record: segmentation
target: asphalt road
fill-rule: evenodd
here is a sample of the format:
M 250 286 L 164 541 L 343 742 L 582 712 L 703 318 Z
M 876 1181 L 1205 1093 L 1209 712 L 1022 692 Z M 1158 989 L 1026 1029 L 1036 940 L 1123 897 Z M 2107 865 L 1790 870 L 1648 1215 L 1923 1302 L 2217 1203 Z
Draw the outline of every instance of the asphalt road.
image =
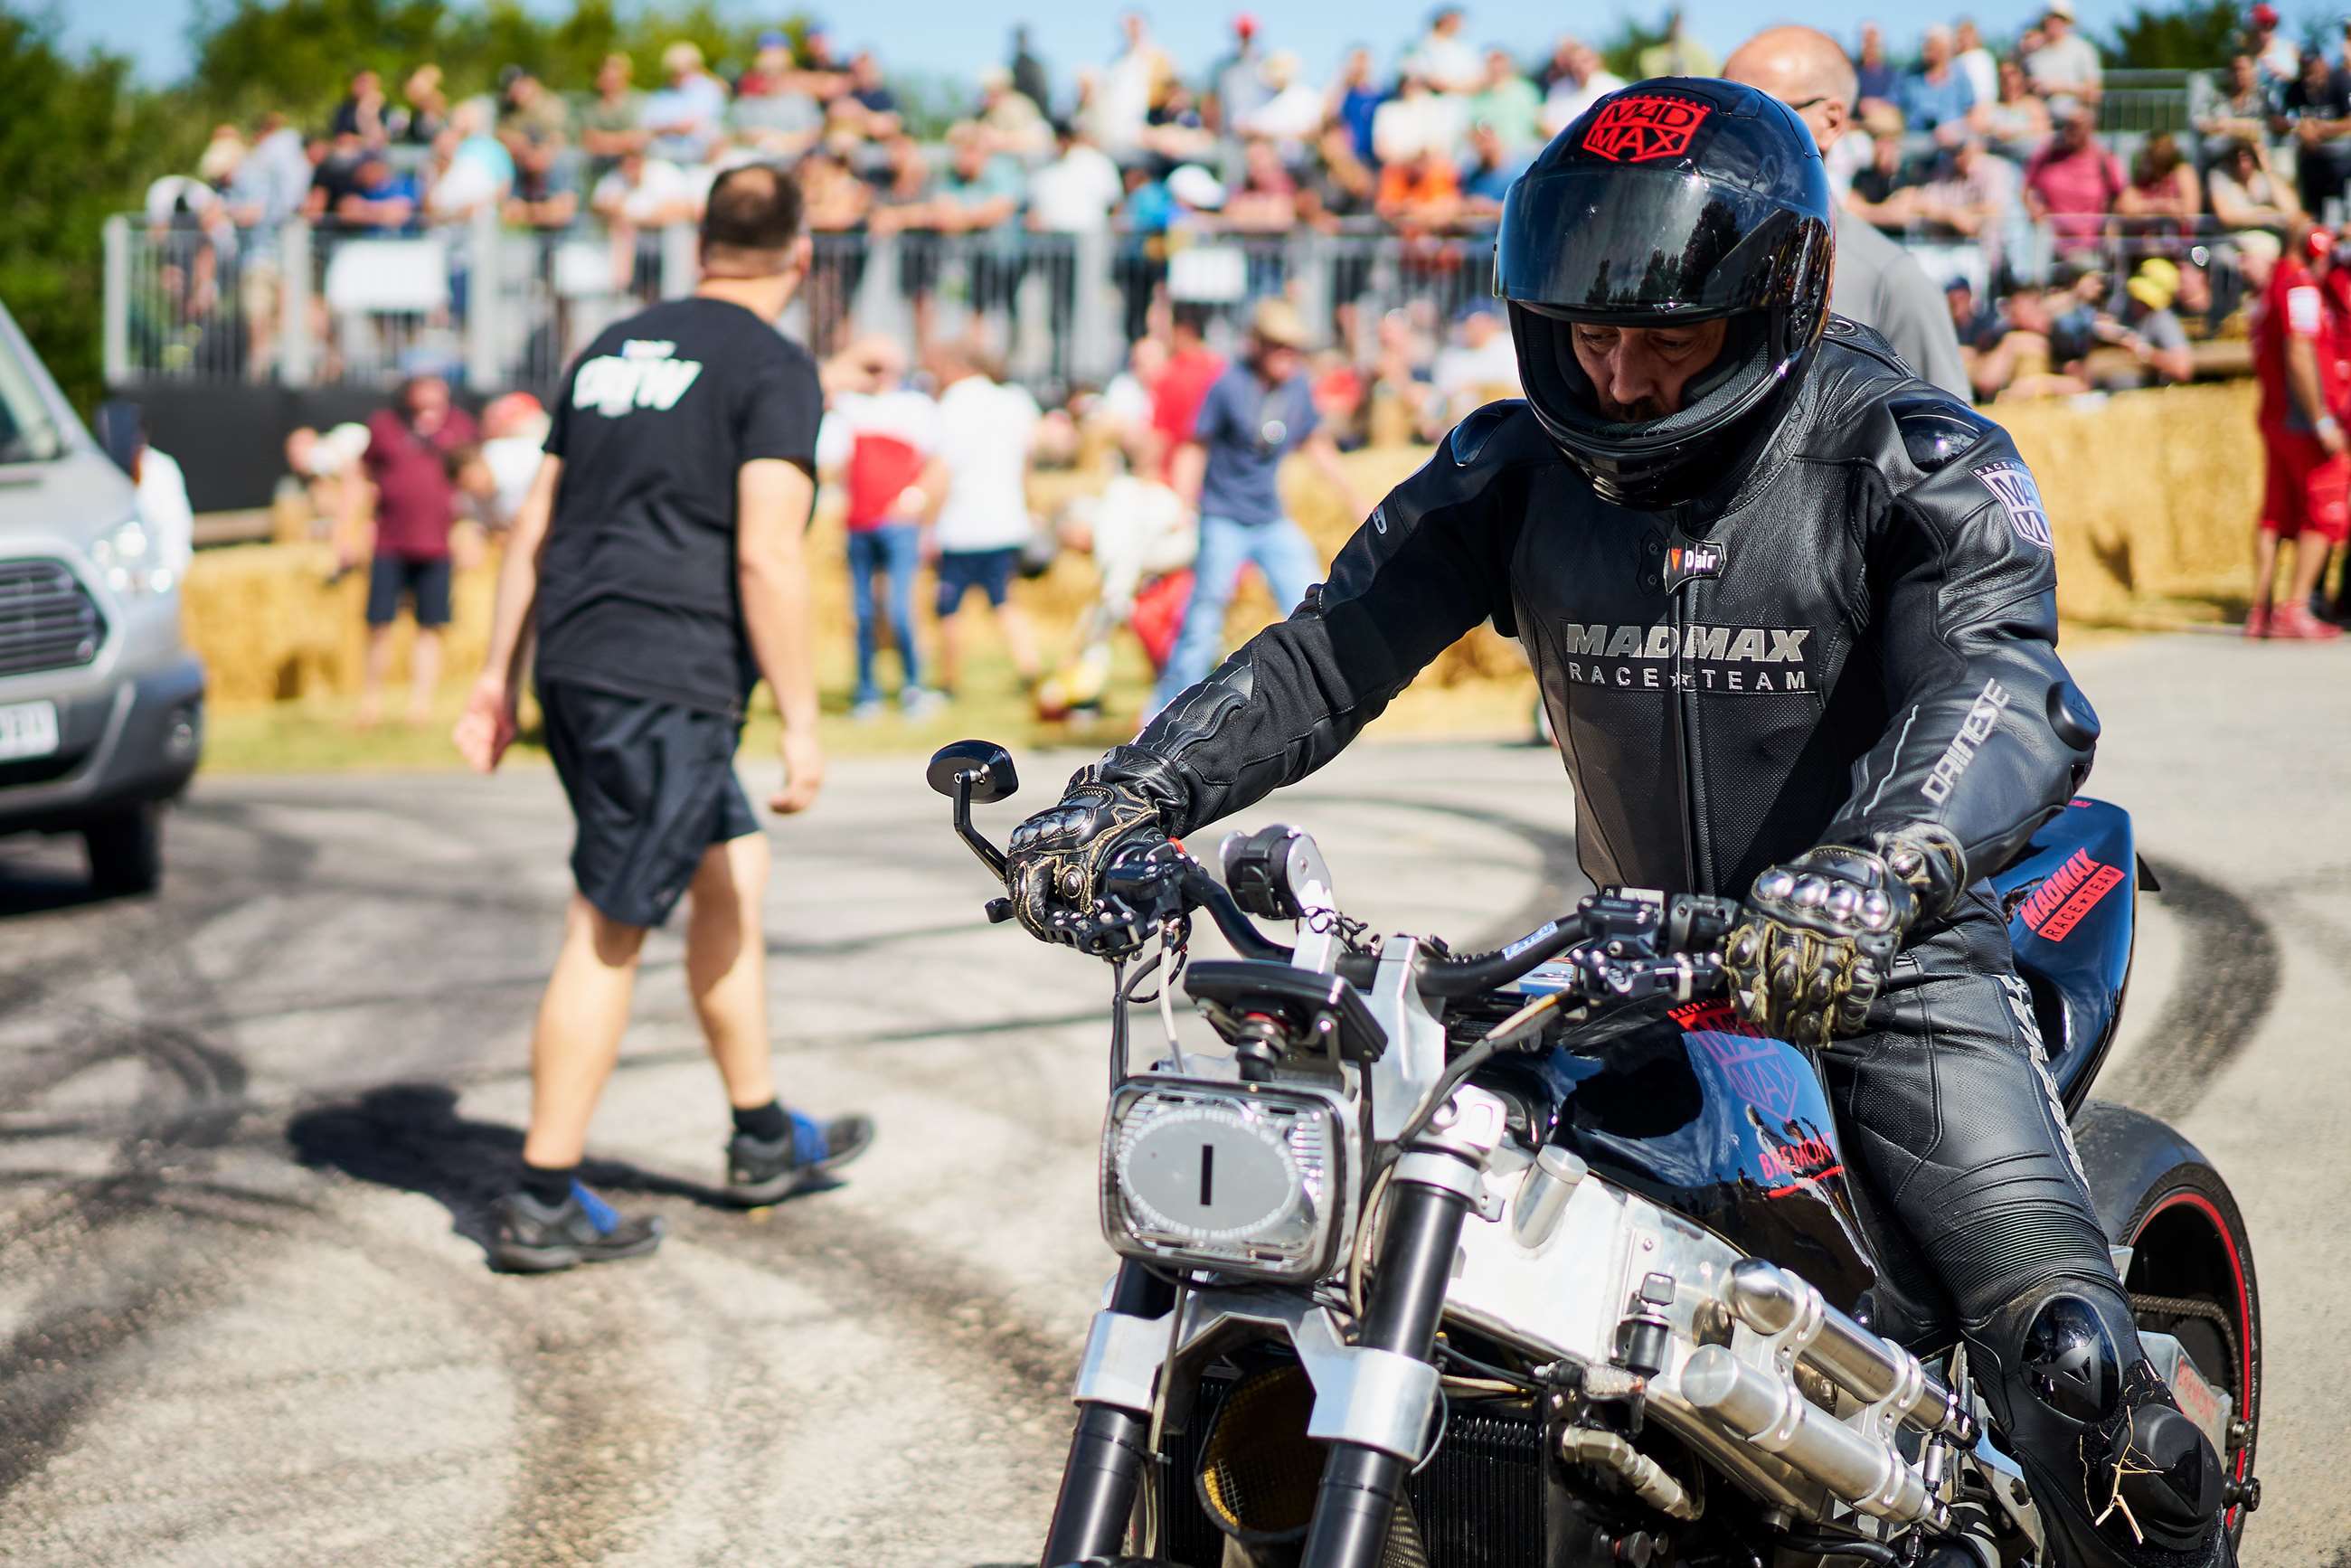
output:
M 672 1235 L 656 1260 L 535 1281 L 491 1276 L 474 1237 L 520 1141 L 528 1027 L 564 898 L 567 822 L 550 775 L 204 781 L 174 820 L 168 890 L 152 902 L 86 903 L 70 844 L 0 842 L 0 1560 L 28 1564 L 746 1563 L 968 1568 L 1030 1560 L 1058 1479 L 1068 1375 L 1109 1261 L 1092 1217 L 1105 981 L 1100 967 L 981 921 L 985 883 L 909 761 L 841 766 L 817 814 L 777 828 L 771 980 L 787 1092 L 809 1106 L 874 1112 L 882 1142 L 847 1186 L 747 1218 L 713 1203 L 725 1115 L 682 992 L 674 936 L 654 939 L 621 1073 L 596 1129 L 597 1179 L 620 1200 L 666 1215 Z M 2075 661 L 2108 726 L 2095 791 L 2129 805 L 2170 894 L 2148 900 L 2127 1033 L 2101 1092 L 2174 1115 L 2231 1176 L 2258 1247 L 2271 1375 L 2250 1565 L 2351 1565 L 2351 1496 L 2342 1478 L 2343 1292 L 2351 1277 L 2351 1082 L 2340 1053 L 2351 994 L 2351 862 L 2341 816 L 2351 749 L 2351 653 L 2186 638 L 2095 647 Z M 1552 756 L 1522 747 L 1365 744 L 1287 802 L 1245 818 L 1310 825 L 1334 862 L 1343 904 L 1381 926 L 1476 938 L 1525 926 L 1574 894 L 1568 789 Z M 996 833 L 1048 796 L 1071 759 L 1038 757 L 1020 797 L 985 814 Z

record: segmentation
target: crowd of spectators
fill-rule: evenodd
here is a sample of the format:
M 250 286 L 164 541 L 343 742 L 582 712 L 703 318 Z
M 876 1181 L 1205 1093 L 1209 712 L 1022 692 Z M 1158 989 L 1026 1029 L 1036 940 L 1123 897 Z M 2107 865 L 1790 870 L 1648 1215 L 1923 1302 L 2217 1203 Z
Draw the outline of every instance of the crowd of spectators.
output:
M 193 173 L 159 179 L 148 197 L 152 223 L 204 235 L 171 277 L 173 320 L 236 316 L 237 363 L 266 375 L 278 327 L 277 232 L 296 216 L 349 236 L 402 235 L 479 221 L 609 245 L 611 292 L 650 298 L 664 284 L 659 231 L 693 220 L 718 172 L 753 159 L 796 168 L 817 235 L 905 235 L 898 277 L 924 341 L 946 249 L 929 236 L 956 236 L 957 287 L 981 315 L 1008 313 L 1025 277 L 1049 273 L 1052 332 L 1066 333 L 1079 281 L 1049 236 L 1105 235 L 1128 341 L 1151 329 L 1154 308 L 1187 296 L 1170 259 L 1217 237 L 1271 242 L 1307 233 L 1402 236 L 1410 294 L 1427 293 L 1443 319 L 1398 327 L 1355 314 L 1373 269 L 1358 253 L 1342 254 L 1313 294 L 1373 382 L 1401 374 L 1389 340 L 1412 329 L 1427 346 L 1409 372 L 1430 383 L 1447 336 L 1490 338 L 1462 313 L 1484 281 L 1479 235 L 1497 222 L 1503 193 L 1544 141 L 1622 80 L 1587 41 L 1566 36 L 1536 61 L 1478 42 L 1461 6 L 1446 5 L 1384 65 L 1368 47 L 1351 49 L 1324 81 L 1247 14 L 1233 19 L 1225 52 L 1188 73 L 1156 40 L 1144 14 L 1122 13 L 1108 58 L 1057 76 L 1017 28 L 1007 64 L 980 74 L 963 118 L 921 141 L 873 52 L 841 53 L 824 28 L 764 34 L 743 59 L 713 61 L 684 40 L 663 51 L 659 81 L 641 84 L 627 56 L 608 57 L 591 82 L 547 82 L 508 67 L 492 95 L 451 102 L 436 66 L 420 63 L 397 84 L 361 69 L 328 120 L 306 132 L 277 116 L 217 130 Z M 2264 3 L 2218 83 L 2198 85 L 2191 131 L 2102 139 L 2103 63 L 2064 0 L 2048 0 L 2044 13 L 1997 52 L 1970 20 L 1928 26 L 1907 55 L 1873 22 L 1855 39 L 1856 127 L 1830 157 L 1836 197 L 1913 249 L 1980 329 L 1969 341 L 1979 392 L 2171 379 L 2177 355 L 2051 357 L 2045 371 L 2016 372 L 2035 356 L 2005 342 L 2054 294 L 2076 298 L 2094 272 L 2118 300 L 2134 282 L 2171 292 L 2167 314 L 2197 336 L 2223 331 L 2243 297 L 2228 234 L 2258 229 L 2283 236 L 2340 201 L 2351 162 L 2351 71 L 2284 38 Z M 841 243 L 820 252 L 809 329 L 821 352 L 844 344 L 866 251 Z M 1710 74 L 1719 61 L 1673 15 L 1639 74 Z M 1232 305 L 1298 287 L 1270 243 L 1250 252 Z

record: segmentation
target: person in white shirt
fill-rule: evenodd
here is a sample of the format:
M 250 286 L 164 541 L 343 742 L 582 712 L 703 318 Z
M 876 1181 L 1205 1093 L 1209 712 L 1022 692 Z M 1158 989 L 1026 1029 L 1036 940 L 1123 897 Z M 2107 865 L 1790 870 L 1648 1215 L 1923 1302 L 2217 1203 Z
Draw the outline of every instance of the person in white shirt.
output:
M 184 577 L 193 554 L 193 513 L 181 467 L 171 456 L 149 444 L 141 410 L 127 400 L 110 400 L 98 408 L 92 427 L 100 444 L 134 482 L 138 515 L 149 538 L 151 566 L 168 574 L 168 583 L 176 583 Z
M 1124 47 L 1098 77 L 1089 110 L 1094 140 L 1110 153 L 1122 158 L 1134 150 L 1141 141 L 1155 94 L 1161 82 L 1174 73 L 1171 63 L 1151 36 L 1147 21 L 1139 12 L 1124 11 L 1119 18 Z
M 1999 97 L 1998 63 L 1991 50 L 1984 46 L 1978 26 L 1972 18 L 1963 16 L 1954 26 L 1953 37 L 1956 51 L 1952 64 L 1969 79 L 1977 104 L 1992 104 Z
M 1038 232 L 1065 234 L 1099 233 L 1108 226 L 1110 214 L 1124 193 L 1117 164 L 1093 142 L 1084 126 L 1064 121 L 1056 128 L 1057 156 L 1028 176 L 1029 227 Z
M 1305 147 L 1319 134 L 1326 116 L 1326 95 L 1301 78 L 1301 60 L 1295 52 L 1279 49 L 1267 57 L 1262 74 L 1272 96 L 1240 121 L 1238 128 L 1244 137 L 1265 138 L 1279 144 L 1286 161 L 1296 162 Z
M 2047 98 L 2066 97 L 2095 104 L 2102 94 L 2102 68 L 2095 47 L 2075 30 L 2074 0 L 2048 0 L 2042 24 L 2044 43 L 2025 60 L 2026 70 L 2037 92 Z
M 977 350 L 949 343 L 933 351 L 934 372 L 939 385 L 936 452 L 945 475 L 944 493 L 934 501 L 930 544 L 937 576 L 940 686 L 951 695 L 958 689 L 963 653 L 962 601 L 976 588 L 986 597 L 1016 671 L 1025 685 L 1040 676 L 1039 654 L 1026 618 L 1009 598 L 1009 583 L 1035 531 L 1025 490 L 1031 452 L 1042 416 L 1035 399 L 1019 386 L 998 383 L 987 374 Z
M 1488 402 L 1520 395 L 1520 376 L 1515 348 L 1498 310 L 1489 302 L 1470 306 L 1459 322 L 1454 341 L 1437 354 L 1432 369 L 1433 386 L 1445 406 L 1445 423 L 1452 425 Z
M 1556 136 L 1603 96 L 1628 85 L 1621 78 L 1606 69 L 1596 51 L 1579 40 L 1563 41 L 1560 51 L 1565 55 L 1566 72 L 1552 83 L 1542 110 L 1541 124 L 1545 136 Z
M 480 457 L 490 481 L 490 492 L 482 498 L 485 524 L 501 529 L 510 527 L 517 517 L 539 465 L 551 421 L 538 399 L 528 392 L 515 392 L 492 400 L 483 410 Z
M 1456 156 L 1467 131 L 1464 101 L 1460 97 L 1433 92 L 1428 79 L 1408 66 L 1400 80 L 1396 95 L 1378 107 L 1373 118 L 1373 146 L 1381 163 L 1407 162 L 1427 152 L 1447 160 Z
M 1077 651 L 1038 686 L 1038 716 L 1050 722 L 1064 719 L 1075 709 L 1099 709 L 1113 670 L 1116 632 L 1135 622 L 1138 596 L 1144 586 L 1191 567 L 1197 549 L 1196 521 L 1176 492 L 1166 485 L 1123 472 L 1111 478 L 1099 496 L 1073 499 L 1064 512 L 1058 536 L 1064 549 L 1091 553 L 1102 583 L 1096 599 L 1081 623 Z M 1137 630 L 1155 664 L 1165 651 L 1164 639 L 1156 649 L 1142 627 Z
M 1484 78 L 1484 68 L 1476 49 L 1462 37 L 1464 16 L 1459 6 L 1446 5 L 1433 14 L 1428 29 L 1407 57 L 1404 69 L 1422 77 L 1439 93 L 1466 95 L 1477 91 Z
M 2261 74 L 2272 88 L 2281 89 L 2298 79 L 2301 73 L 2301 51 L 2294 41 L 2278 31 L 2282 16 L 2275 7 L 2265 1 L 2253 6 L 2249 14 L 2250 36 L 2242 50 L 2252 57 Z

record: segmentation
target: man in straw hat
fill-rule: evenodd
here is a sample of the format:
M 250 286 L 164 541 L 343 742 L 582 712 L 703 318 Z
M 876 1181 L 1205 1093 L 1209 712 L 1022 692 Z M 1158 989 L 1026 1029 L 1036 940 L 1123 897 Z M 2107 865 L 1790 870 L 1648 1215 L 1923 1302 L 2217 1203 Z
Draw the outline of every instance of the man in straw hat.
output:
M 1259 302 L 1252 315 L 1246 352 L 1210 388 L 1200 407 L 1191 438 L 1176 464 L 1176 486 L 1196 507 L 1201 523 L 1196 583 L 1181 632 L 1154 695 L 1154 711 L 1207 675 L 1221 651 L 1226 612 L 1242 568 L 1254 563 L 1264 575 L 1284 614 L 1301 601 L 1321 573 L 1316 549 L 1283 508 L 1276 479 L 1282 459 L 1294 451 L 1302 451 L 1338 491 L 1343 512 L 1364 515 L 1329 433 L 1321 430 L 1306 367 L 1307 329 L 1298 311 L 1285 300 L 1272 297 Z

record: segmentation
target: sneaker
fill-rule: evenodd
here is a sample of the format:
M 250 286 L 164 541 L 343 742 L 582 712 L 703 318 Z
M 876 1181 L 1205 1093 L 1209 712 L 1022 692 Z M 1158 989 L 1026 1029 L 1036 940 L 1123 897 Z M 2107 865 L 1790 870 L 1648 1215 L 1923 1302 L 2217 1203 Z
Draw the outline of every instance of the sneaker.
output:
M 872 1142 L 873 1127 L 869 1117 L 852 1113 L 821 1122 L 793 1111 L 787 1136 L 767 1143 L 738 1133 L 728 1144 L 726 1189 L 732 1199 L 744 1207 L 771 1204 L 841 1168 L 862 1154 Z
M 2332 641 L 2344 636 L 2343 629 L 2320 621 L 2311 614 L 2306 607 L 2298 604 L 2282 606 L 2275 609 L 2271 616 L 2269 636 L 2277 640 Z
M 565 1202 L 550 1208 L 521 1191 L 510 1194 L 499 1205 L 491 1254 L 492 1265 L 500 1271 L 531 1273 L 557 1271 L 580 1264 L 615 1260 L 650 1254 L 658 1247 L 665 1229 L 659 1217 L 623 1218 L 586 1187 L 575 1181 Z
M 877 695 L 861 698 L 853 702 L 850 709 L 850 716 L 854 722 L 866 723 L 876 721 L 885 716 L 887 709 L 882 698 Z
M 947 706 L 948 699 L 942 692 L 916 686 L 904 689 L 900 696 L 901 707 L 907 717 L 917 719 L 929 717 L 942 711 Z
M 2262 639 L 2270 636 L 2271 611 L 2267 605 L 2255 605 L 2249 608 L 2241 634 L 2248 639 Z

